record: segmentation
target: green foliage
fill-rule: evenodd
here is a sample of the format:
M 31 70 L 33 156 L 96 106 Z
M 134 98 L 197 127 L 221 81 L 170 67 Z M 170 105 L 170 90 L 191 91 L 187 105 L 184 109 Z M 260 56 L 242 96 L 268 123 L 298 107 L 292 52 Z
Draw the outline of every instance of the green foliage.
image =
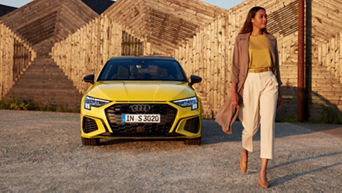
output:
M 321 123 L 341 124 L 342 124 L 342 116 L 339 116 L 339 114 L 341 114 L 338 109 L 334 109 L 330 107 L 325 105 L 321 105 L 322 110 L 323 108 L 324 113 L 322 113 L 322 116 L 320 120 L 315 119 L 311 119 L 309 120 L 310 122 Z
M 283 118 L 276 118 L 276 122 L 285 122 L 294 123 L 298 122 L 298 119 L 297 118 L 289 117 L 285 117 Z
M 31 100 L 21 100 L 17 98 L 11 97 L 7 98 L 4 98 L 4 99 L 0 101 L 0 109 L 5 109 L 22 110 L 33 110 L 35 109 L 35 105 L 33 101 Z
M 64 112 L 70 112 L 79 113 L 80 111 L 80 109 L 69 109 L 62 106 L 57 106 L 56 104 L 52 103 L 45 104 L 41 103 L 37 104 L 35 103 L 31 100 L 23 100 L 13 97 L 8 97 L 1 100 L 0 101 L 0 109 L 22 110 L 30 110 L 45 111 Z

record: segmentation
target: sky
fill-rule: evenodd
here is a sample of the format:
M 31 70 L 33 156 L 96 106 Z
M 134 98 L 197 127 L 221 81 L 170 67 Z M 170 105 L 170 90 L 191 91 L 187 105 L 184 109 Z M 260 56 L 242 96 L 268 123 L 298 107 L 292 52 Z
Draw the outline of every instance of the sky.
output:
M 217 6 L 220 7 L 227 9 L 229 9 L 233 7 L 242 2 L 244 1 L 242 0 L 201 0 L 203 1 Z M 0 0 L 0 4 L 6 5 L 14 7 L 20 7 L 32 1 L 30 0 Z

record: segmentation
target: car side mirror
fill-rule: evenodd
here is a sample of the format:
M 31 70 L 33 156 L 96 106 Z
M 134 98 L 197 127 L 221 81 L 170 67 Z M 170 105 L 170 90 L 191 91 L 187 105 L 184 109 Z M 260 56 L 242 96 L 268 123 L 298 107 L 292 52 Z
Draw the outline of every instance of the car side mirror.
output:
M 189 85 L 191 86 L 196 83 L 198 83 L 202 81 L 202 78 L 200 76 L 192 75 L 190 77 L 191 80 Z
M 94 74 L 91 74 L 84 76 L 83 81 L 93 84 L 94 84 Z

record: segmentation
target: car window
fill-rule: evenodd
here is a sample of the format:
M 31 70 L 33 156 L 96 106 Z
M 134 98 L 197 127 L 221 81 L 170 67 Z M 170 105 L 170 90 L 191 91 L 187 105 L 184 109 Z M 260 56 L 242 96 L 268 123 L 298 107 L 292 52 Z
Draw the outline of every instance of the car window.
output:
M 178 62 L 169 60 L 153 60 L 149 59 L 143 60 L 132 60 L 126 59 L 128 60 L 110 60 L 104 67 L 99 77 L 98 81 L 113 80 L 163 80 L 182 81 L 186 81 L 184 73 Z

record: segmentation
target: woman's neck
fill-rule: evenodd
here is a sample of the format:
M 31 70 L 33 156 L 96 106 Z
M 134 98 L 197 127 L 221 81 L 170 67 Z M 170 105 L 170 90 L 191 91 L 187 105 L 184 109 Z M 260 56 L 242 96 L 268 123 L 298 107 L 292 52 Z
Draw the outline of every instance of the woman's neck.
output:
M 263 31 L 260 29 L 253 29 L 253 32 L 252 30 L 251 35 L 255 36 L 258 35 L 263 35 Z

